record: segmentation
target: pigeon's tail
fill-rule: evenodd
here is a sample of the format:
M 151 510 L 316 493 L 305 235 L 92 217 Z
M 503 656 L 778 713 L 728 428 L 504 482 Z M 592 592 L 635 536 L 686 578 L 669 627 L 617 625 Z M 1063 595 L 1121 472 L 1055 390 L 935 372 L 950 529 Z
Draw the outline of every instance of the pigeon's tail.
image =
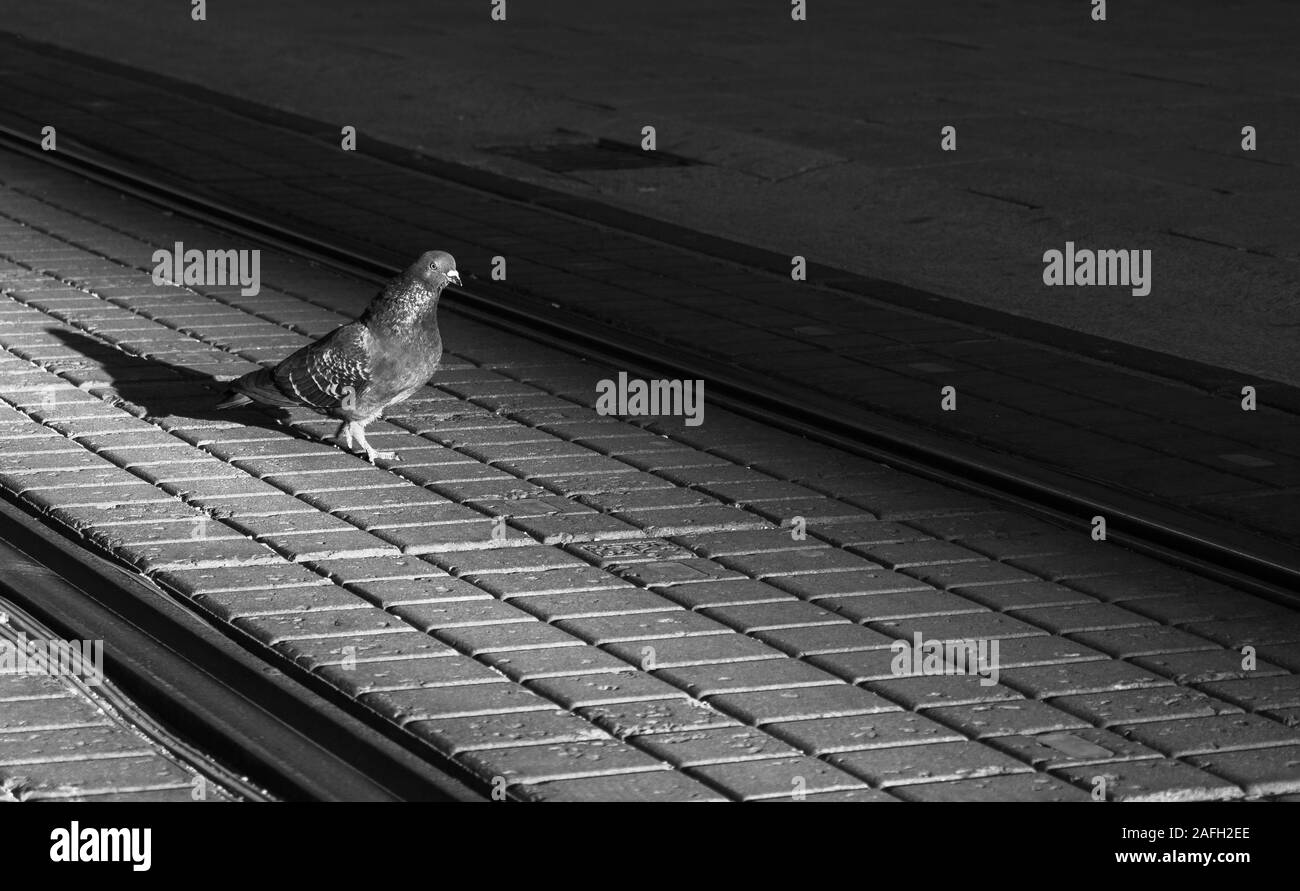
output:
M 273 372 L 268 369 L 262 369 L 245 375 L 231 382 L 221 400 L 213 407 L 218 410 L 240 407 L 256 402 L 267 405 L 283 407 L 292 407 L 301 405 L 301 403 L 286 396 L 276 384 Z

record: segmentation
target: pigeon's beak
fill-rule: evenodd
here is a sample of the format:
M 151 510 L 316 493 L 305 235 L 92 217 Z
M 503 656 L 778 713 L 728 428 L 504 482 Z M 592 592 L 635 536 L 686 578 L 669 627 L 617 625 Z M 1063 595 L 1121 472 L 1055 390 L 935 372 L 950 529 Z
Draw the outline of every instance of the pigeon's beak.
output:
M 461 279 L 457 271 L 453 269 L 446 273 L 446 277 L 453 283 L 458 286 L 462 285 Z

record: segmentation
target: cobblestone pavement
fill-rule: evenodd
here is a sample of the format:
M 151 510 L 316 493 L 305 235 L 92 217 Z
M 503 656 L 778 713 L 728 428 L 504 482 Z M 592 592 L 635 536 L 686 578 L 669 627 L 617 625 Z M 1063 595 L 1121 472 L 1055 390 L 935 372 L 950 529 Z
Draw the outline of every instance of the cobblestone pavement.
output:
M 52 68 L 50 54 L 7 39 L 8 56 L 0 78 L 8 97 L 0 119 L 35 135 L 44 124 L 57 125 L 60 138 L 154 165 L 239 207 L 286 215 L 403 259 L 436 244 L 454 253 L 477 291 L 510 302 L 526 297 L 726 362 L 752 374 L 915 424 L 932 431 L 1175 506 L 1220 526 L 1235 526 L 1288 545 L 1300 538 L 1300 392 L 1275 382 L 1126 349 L 1123 345 L 997 316 L 832 269 L 811 266 L 807 283 L 790 281 L 790 258 L 659 225 L 608 208 L 467 169 L 392 153 L 404 166 L 375 157 L 376 139 L 361 139 L 359 152 L 340 152 L 336 126 L 296 118 L 63 53 Z M 506 260 L 507 280 L 490 280 L 489 270 L 498 255 Z M 944 411 L 940 388 L 955 387 L 957 411 Z M 1258 409 L 1242 411 L 1243 387 L 1254 387 Z
M 312 413 L 211 413 L 220 381 L 273 361 L 360 311 L 373 286 L 264 251 L 261 294 L 245 298 L 237 287 L 152 285 L 152 251 L 174 244 L 255 248 L 25 159 L 0 155 L 0 488 L 138 570 L 276 659 L 291 659 L 519 799 L 823 800 L 1088 799 L 1098 788 L 1119 799 L 1274 797 L 1300 789 L 1300 614 L 980 500 L 711 408 L 698 428 L 674 419 L 615 419 L 594 413 L 595 382 L 617 373 L 443 312 L 447 362 L 431 386 L 370 428 L 372 444 L 402 457 L 375 467 L 316 438 L 337 426 Z M 893 669 L 892 643 L 983 639 L 999 644 L 998 677 Z
M 0 803 L 34 801 L 189 801 L 226 802 L 234 798 L 164 750 L 156 741 L 140 733 L 109 704 L 85 686 L 71 679 L 32 673 L 0 673 Z M 26 631 L 7 619 L 0 631 L 0 644 L 17 645 L 25 643 L 19 634 Z M 0 454 L 9 455 L 8 439 Z

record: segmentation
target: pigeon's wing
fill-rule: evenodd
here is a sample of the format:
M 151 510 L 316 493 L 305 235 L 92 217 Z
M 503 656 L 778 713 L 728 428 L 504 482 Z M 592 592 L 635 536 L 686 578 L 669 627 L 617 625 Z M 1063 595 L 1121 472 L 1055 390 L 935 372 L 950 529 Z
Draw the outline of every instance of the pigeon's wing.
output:
M 297 351 L 281 362 L 272 372 L 276 389 L 303 405 L 327 411 L 355 406 L 370 383 L 374 344 L 372 336 L 364 324 L 352 323 L 336 329 L 324 338 Z

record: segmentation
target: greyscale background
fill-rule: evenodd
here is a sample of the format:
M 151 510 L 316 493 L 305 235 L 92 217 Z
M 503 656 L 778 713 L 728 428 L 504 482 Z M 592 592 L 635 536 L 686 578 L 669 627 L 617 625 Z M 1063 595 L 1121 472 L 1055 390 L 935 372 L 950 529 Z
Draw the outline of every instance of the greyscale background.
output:
M 17 517 L 38 518 L 148 582 L 137 594 L 180 604 L 348 713 L 367 716 L 376 754 L 406 733 L 439 795 L 537 800 L 1286 800 L 1300 794 L 1300 624 L 1295 609 L 1300 390 L 1297 231 L 1295 11 L 1287 2 L 698 2 L 152 2 L 6 4 L 0 31 L 0 487 Z M 13 799 L 213 800 L 327 796 L 260 763 L 223 772 L 185 758 L 129 706 L 78 678 L 0 673 L 0 793 Z M 318 245 L 324 264 L 263 238 L 266 221 Z M 341 336 L 386 279 L 409 315 L 376 310 Z M 175 212 L 118 192 L 130 178 L 179 196 Z M 187 214 L 200 205 L 247 218 L 242 233 Z M 1171 527 L 1164 558 L 1141 547 Z M 101 666 L 112 688 L 114 640 Z

